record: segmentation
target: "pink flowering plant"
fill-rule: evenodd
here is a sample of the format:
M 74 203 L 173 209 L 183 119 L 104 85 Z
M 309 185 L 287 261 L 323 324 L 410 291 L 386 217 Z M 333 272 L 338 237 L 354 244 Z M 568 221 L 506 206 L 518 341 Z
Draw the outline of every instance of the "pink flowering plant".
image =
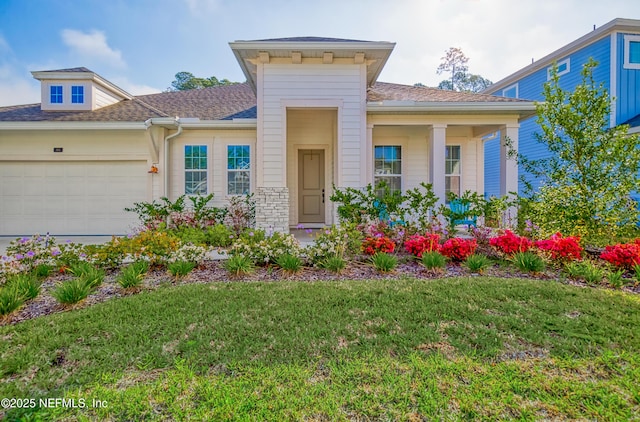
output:
M 477 247 L 477 243 L 475 239 L 451 238 L 444 242 L 444 243 L 440 248 L 440 253 L 454 261 L 461 262 L 474 253 Z
M 633 269 L 636 265 L 640 265 L 640 239 L 636 239 L 633 243 L 620 244 L 606 246 L 604 251 L 600 254 L 600 258 L 617 267 L 625 268 L 629 270 Z
M 505 230 L 504 234 L 490 239 L 489 244 L 499 252 L 505 255 L 510 256 L 519 252 L 526 252 L 533 246 L 533 242 L 526 238 L 517 235 L 509 230 Z
M 437 252 L 440 248 L 440 235 L 436 233 L 427 233 L 424 235 L 414 235 L 409 237 L 404 243 L 405 250 L 420 259 L 425 252 L 431 252 L 435 251 Z
M 580 245 L 580 236 L 575 236 L 563 237 L 562 233 L 558 232 L 547 239 L 536 241 L 535 244 L 536 248 L 543 251 L 549 255 L 552 260 L 561 260 L 565 261 L 580 260 L 582 259 L 582 255 L 583 249 Z

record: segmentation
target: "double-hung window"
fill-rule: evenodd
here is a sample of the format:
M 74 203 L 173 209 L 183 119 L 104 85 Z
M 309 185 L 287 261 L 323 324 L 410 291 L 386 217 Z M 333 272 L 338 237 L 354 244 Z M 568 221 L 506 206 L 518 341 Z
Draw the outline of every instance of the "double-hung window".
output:
M 227 180 L 228 184 L 227 195 L 241 195 L 250 193 L 251 184 L 250 165 L 250 145 L 227 145 Z
M 381 182 L 385 182 L 392 192 L 401 191 L 402 187 L 402 155 L 400 146 L 374 146 L 374 185 L 378 185 Z
M 461 148 L 458 144 L 457 146 L 446 146 L 445 153 L 445 190 L 446 194 L 452 193 L 460 197 L 461 189 Z
M 71 89 L 71 102 L 74 104 L 83 104 L 84 102 L 84 86 L 72 86 Z
M 205 195 L 208 193 L 207 180 L 208 159 L 207 154 L 207 145 L 186 145 L 184 150 L 185 164 L 185 194 L 190 195 Z
M 63 102 L 63 87 L 59 85 L 54 85 L 50 86 L 50 103 L 53 104 L 62 104 Z

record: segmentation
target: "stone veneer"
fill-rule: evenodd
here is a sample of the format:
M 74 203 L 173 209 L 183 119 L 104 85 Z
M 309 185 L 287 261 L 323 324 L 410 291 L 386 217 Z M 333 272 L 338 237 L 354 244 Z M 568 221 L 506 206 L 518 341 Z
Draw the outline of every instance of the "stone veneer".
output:
M 285 233 L 289 233 L 289 193 L 287 187 L 257 187 L 255 191 L 256 211 L 256 228 L 263 229 L 268 233 L 272 231 L 277 231 Z

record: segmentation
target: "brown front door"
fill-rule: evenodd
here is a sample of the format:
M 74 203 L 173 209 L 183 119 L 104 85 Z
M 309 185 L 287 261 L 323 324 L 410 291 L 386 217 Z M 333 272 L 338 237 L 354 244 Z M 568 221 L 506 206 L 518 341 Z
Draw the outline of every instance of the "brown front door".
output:
M 324 150 L 299 150 L 299 175 L 298 184 L 299 188 L 298 199 L 298 218 L 300 223 L 325 223 L 325 201 Z

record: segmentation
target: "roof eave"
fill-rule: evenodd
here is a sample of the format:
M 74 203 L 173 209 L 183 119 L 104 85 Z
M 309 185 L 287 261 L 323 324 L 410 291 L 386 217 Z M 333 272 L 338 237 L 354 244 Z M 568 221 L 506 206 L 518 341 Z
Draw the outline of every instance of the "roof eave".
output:
M 19 122 L 5 121 L 0 123 L 0 130 L 147 130 L 147 125 L 143 122 L 109 122 L 65 121 L 23 121 Z
M 523 118 L 529 117 L 535 114 L 536 107 L 534 102 L 511 102 L 499 103 L 477 102 L 424 102 L 402 101 L 385 101 L 373 103 L 374 102 L 367 103 L 367 113 L 395 113 L 399 112 L 416 113 L 446 113 L 459 114 L 463 113 L 482 114 L 503 113 L 514 114 L 518 114 Z

